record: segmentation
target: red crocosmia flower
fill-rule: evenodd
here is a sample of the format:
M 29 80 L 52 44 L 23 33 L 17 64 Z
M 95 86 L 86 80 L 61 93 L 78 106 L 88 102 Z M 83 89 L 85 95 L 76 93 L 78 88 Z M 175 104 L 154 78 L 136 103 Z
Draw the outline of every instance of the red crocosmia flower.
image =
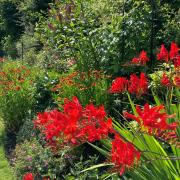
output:
M 139 57 L 138 58 L 134 57 L 131 62 L 134 64 L 140 64 L 145 65 L 149 60 L 149 58 L 147 56 L 147 51 L 146 53 L 143 49 L 140 53 Z
M 174 60 L 174 64 L 175 68 L 176 68 L 180 67 L 180 56 L 179 56 L 175 59 Z
M 23 180 L 34 180 L 34 177 L 32 173 L 27 173 L 23 176 Z
M 141 73 L 140 76 L 140 91 L 142 91 L 143 93 L 147 93 L 146 92 L 148 88 L 148 81 L 144 73 Z
M 179 87 L 180 89 L 180 77 L 176 76 L 174 78 L 174 82 L 175 86 Z
M 61 112 L 57 110 L 53 110 L 49 112 L 39 113 L 36 120 L 34 122 L 35 127 L 39 129 L 41 133 L 45 135 L 47 141 L 52 145 L 60 145 L 61 148 L 67 145 L 78 145 L 82 144 L 87 141 L 92 142 L 105 138 L 107 138 L 108 134 L 112 129 L 112 119 L 106 120 L 106 113 L 103 106 L 99 107 L 95 107 L 92 103 L 83 108 L 76 97 L 73 97 L 72 101 L 65 99 L 65 102 L 63 106 L 63 111 Z
M 87 137 L 89 142 L 93 142 L 96 140 L 104 139 L 104 138 L 108 136 L 108 134 L 111 130 L 112 126 L 112 119 L 109 118 L 107 121 L 104 121 L 105 117 L 106 117 L 106 113 L 103 106 L 97 108 L 92 104 L 88 105 L 87 105 L 84 111 L 84 112 L 82 120 L 82 128 L 79 134 L 84 134 L 83 136 Z
M 136 106 L 136 110 L 138 115 L 136 115 L 136 116 L 127 112 L 124 112 L 124 117 L 132 119 L 138 122 L 143 130 L 150 132 L 153 132 L 153 130 L 162 130 L 160 131 L 169 130 L 176 130 L 177 126 L 177 124 L 176 122 L 169 124 L 167 123 L 167 119 L 170 118 L 171 118 L 175 115 L 169 115 L 165 113 L 165 110 L 163 105 L 153 107 L 148 104 L 145 104 L 143 109 L 141 110 L 139 106 Z
M 128 87 L 128 91 L 131 93 L 136 94 L 139 88 L 139 79 L 137 75 L 135 74 L 131 74 L 130 77 L 130 83 Z
M 163 73 L 163 75 L 161 79 L 161 83 L 163 86 L 170 87 L 171 86 L 171 82 L 169 78 L 166 74 L 167 73 Z
M 122 175 L 125 171 L 125 170 L 130 168 L 137 164 L 140 159 L 141 153 L 137 150 L 135 148 L 131 143 L 124 142 L 117 134 L 112 142 L 111 159 L 112 163 L 116 164 L 115 165 L 115 169 L 117 169 L 118 170 L 120 175 Z
M 138 96 L 139 96 L 147 92 L 148 86 L 148 81 L 144 73 L 142 73 L 141 72 L 140 77 L 139 79 L 138 76 L 134 74 L 133 73 L 130 77 L 130 81 L 129 85 L 128 90 L 130 93 L 135 94 Z
M 110 90 L 111 93 L 122 93 L 126 91 L 128 86 L 128 80 L 126 78 L 122 77 L 119 77 L 115 79 L 112 83 Z
M 79 118 L 80 117 L 82 112 L 82 108 L 81 104 L 80 104 L 78 99 L 76 98 L 78 97 L 73 97 L 73 100 L 71 101 L 67 99 L 65 99 L 65 102 L 63 108 L 64 106 L 64 113 L 70 116 L 75 118 Z
M 144 65 L 149 61 L 149 58 L 147 56 L 147 51 L 146 53 L 143 49 L 143 51 L 141 51 L 139 58 L 141 64 Z
M 175 58 L 179 55 L 178 51 L 178 47 L 176 43 L 172 42 L 171 44 L 170 53 L 170 59 L 174 59 Z
M 168 52 L 164 45 L 165 44 L 162 44 L 160 50 L 160 51 L 157 55 L 157 59 L 159 60 L 163 60 L 167 62 L 168 62 Z
M 131 62 L 134 64 L 139 64 L 140 62 L 139 58 L 134 57 Z
M 67 116 L 60 112 L 56 110 L 53 110 L 49 112 L 39 113 L 37 116 L 37 120 L 34 121 L 35 127 L 39 128 L 46 137 L 47 141 L 49 141 L 51 143 L 57 140 L 55 138 L 59 136 L 59 134 L 62 130 L 66 131 L 66 123 L 69 123 L 68 126 L 69 124 L 68 129 L 69 127 L 68 131 L 72 132 L 73 130 L 73 124 L 68 122 L 70 121 L 69 120 Z M 72 123 L 74 120 L 73 118 Z

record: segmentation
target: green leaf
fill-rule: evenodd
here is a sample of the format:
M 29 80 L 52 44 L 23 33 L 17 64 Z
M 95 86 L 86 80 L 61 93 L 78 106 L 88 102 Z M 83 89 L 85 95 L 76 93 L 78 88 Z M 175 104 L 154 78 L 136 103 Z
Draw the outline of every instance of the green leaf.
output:
M 107 163 L 103 163 L 101 164 L 95 165 L 88 168 L 80 172 L 81 173 L 95 169 L 102 167 L 110 166 L 114 165 L 112 163 L 108 164 Z
M 101 148 L 100 148 L 97 146 L 93 144 L 88 142 L 88 144 L 89 144 L 102 154 L 107 157 L 108 156 L 108 152 L 104 150 Z
M 130 96 L 128 92 L 127 91 L 127 95 L 132 108 L 133 112 L 136 116 L 138 115 L 136 111 L 135 105 L 134 105 L 133 101 L 132 101 Z

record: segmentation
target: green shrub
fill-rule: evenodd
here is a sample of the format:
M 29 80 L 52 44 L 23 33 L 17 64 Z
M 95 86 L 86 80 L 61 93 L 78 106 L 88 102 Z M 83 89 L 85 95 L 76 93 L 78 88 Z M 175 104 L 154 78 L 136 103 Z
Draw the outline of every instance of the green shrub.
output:
M 9 35 L 5 37 L 4 37 L 2 41 L 3 46 L 3 50 L 6 54 L 6 56 L 14 58 L 18 57 L 17 56 L 17 50 L 14 42 L 12 41 L 14 41 L 10 35 Z
M 98 179 L 103 176 L 107 175 L 103 170 L 97 169 L 93 169 L 92 171 L 82 172 L 84 168 L 85 169 L 95 164 L 101 160 L 97 155 L 87 154 L 86 153 L 86 157 L 82 154 L 83 150 L 88 150 L 80 147 L 71 151 L 67 149 L 61 150 L 59 152 L 53 153 L 51 148 L 46 146 L 43 147 L 36 139 L 32 139 L 28 141 L 26 139 L 23 143 L 16 145 L 16 149 L 14 150 L 13 157 L 12 161 L 14 169 L 18 179 L 22 179 L 23 175 L 29 172 L 33 173 L 36 178 L 49 177 L 52 179 L 68 179 L 66 180 L 72 179 L 74 180 L 78 178 L 82 180 L 89 179 Z
M 94 71 L 87 73 L 79 73 L 75 71 L 71 71 L 73 72 L 66 73 L 60 76 L 59 78 L 59 82 L 55 84 L 55 85 L 52 89 L 54 98 L 57 104 L 61 105 L 64 101 L 64 98 L 70 98 L 70 100 L 73 96 L 77 96 L 79 98 L 83 105 L 87 105 L 90 101 L 91 102 L 97 105 L 102 105 L 103 103 L 106 107 L 109 103 L 110 99 L 108 93 L 108 91 L 109 77 L 104 74 L 103 72 L 99 71 Z
M 83 177 L 90 177 L 86 175 L 88 175 L 93 174 L 97 172 L 86 173 L 80 174 L 84 167 L 87 167 L 97 161 L 98 158 L 93 157 L 88 160 L 84 160 L 82 156 L 78 158 L 79 153 L 82 153 L 81 148 L 75 149 L 70 151 L 68 147 L 65 149 L 59 150 L 58 152 L 47 146 L 42 146 L 39 142 L 39 141 L 34 138 L 30 138 L 32 139 L 28 141 L 26 140 L 22 143 L 21 144 L 17 144 L 13 154 L 13 158 L 12 161 L 15 172 L 17 176 L 21 180 L 22 176 L 28 172 L 32 172 L 36 177 L 40 177 L 41 180 L 43 176 L 44 177 L 50 177 L 51 179 L 68 178 L 71 174 L 73 177 L 77 177 L 81 175 Z
M 25 140 L 22 144 L 17 145 L 16 148 L 14 152 L 14 160 L 13 158 L 14 169 L 19 179 L 22 179 L 22 177 L 25 173 L 30 172 L 31 172 L 37 175 L 44 176 L 49 176 L 55 179 L 57 175 L 61 173 L 66 166 L 66 164 L 61 156 L 55 157 L 49 148 L 43 148 L 43 147 L 37 140 L 33 139 L 29 141 Z
M 35 94 L 34 77 L 33 71 L 29 68 L 18 63 L 12 62 L 8 63 L 5 63 L 2 69 L 0 79 L 1 86 L 0 87 L 0 116 L 3 118 L 5 125 L 6 130 L 14 132 L 17 132 L 22 124 L 26 116 L 30 113 L 31 113 L 33 107 Z
M 24 121 L 24 122 L 17 134 L 16 139 L 16 143 L 18 144 L 24 142 L 26 140 L 30 140 L 34 135 L 35 137 L 34 125 L 32 120 L 32 116 L 31 118 L 29 117 L 27 117 Z
M 36 77 L 36 85 L 35 83 L 36 89 L 36 102 L 34 108 L 35 108 L 35 112 L 41 112 L 48 108 L 52 108 L 52 107 L 56 106 L 54 102 L 51 90 L 50 90 L 52 86 L 56 83 L 59 76 L 59 74 L 53 71 L 50 71 L 45 73 L 45 72 L 40 75 Z
M 78 70 L 84 71 L 97 69 L 102 69 L 111 73 L 112 75 L 117 74 L 127 74 L 129 71 L 125 68 L 119 65 L 123 65 L 143 49 L 147 51 L 151 59 L 154 59 L 153 53 L 155 50 L 157 45 L 159 45 L 163 42 L 168 43 L 173 40 L 178 40 L 179 31 L 178 22 L 178 15 L 177 10 L 171 8 L 170 2 L 148 1 L 122 1 L 116 0 L 112 1 L 108 0 L 93 1 L 80 1 L 76 0 L 72 1 L 68 0 L 69 1 L 57 1 L 54 3 L 50 4 L 50 8 L 48 18 L 41 17 L 36 29 L 37 38 L 44 44 L 47 52 L 51 52 L 59 60 L 76 59 Z M 156 65 L 153 61 L 150 65 Z

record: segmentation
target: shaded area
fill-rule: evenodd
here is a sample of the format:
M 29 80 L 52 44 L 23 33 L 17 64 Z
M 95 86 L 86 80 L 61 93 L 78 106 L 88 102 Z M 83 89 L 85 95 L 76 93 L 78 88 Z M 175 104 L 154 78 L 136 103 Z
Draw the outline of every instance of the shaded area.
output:
M 5 137 L 4 128 L 1 118 L 0 120 L 0 180 L 16 180 L 15 176 L 13 174 L 12 169 L 11 171 L 10 166 L 7 160 L 5 154 L 4 145 Z

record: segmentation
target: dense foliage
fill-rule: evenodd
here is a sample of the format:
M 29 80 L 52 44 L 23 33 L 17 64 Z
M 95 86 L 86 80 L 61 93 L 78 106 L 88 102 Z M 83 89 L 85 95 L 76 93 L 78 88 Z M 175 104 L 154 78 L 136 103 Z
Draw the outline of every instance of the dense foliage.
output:
M 111 180 L 122 179 L 148 180 L 167 179 L 177 180 L 180 176 L 180 144 L 179 140 L 180 132 L 179 124 L 180 112 L 180 55 L 179 51 L 180 37 L 178 0 L 169 1 L 165 0 L 161 1 L 153 0 L 145 1 L 135 0 L 101 0 L 97 1 L 73 0 L 58 0 L 54 1 L 48 0 L 30 0 L 26 1 L 10 0 L 1 0 L 0 5 L 0 119 L 6 133 L 6 140 L 5 145 L 7 153 L 7 157 L 14 172 L 14 179 L 33 180 L 40 179 L 47 180 L 62 179 L 66 180 L 107 179 Z

